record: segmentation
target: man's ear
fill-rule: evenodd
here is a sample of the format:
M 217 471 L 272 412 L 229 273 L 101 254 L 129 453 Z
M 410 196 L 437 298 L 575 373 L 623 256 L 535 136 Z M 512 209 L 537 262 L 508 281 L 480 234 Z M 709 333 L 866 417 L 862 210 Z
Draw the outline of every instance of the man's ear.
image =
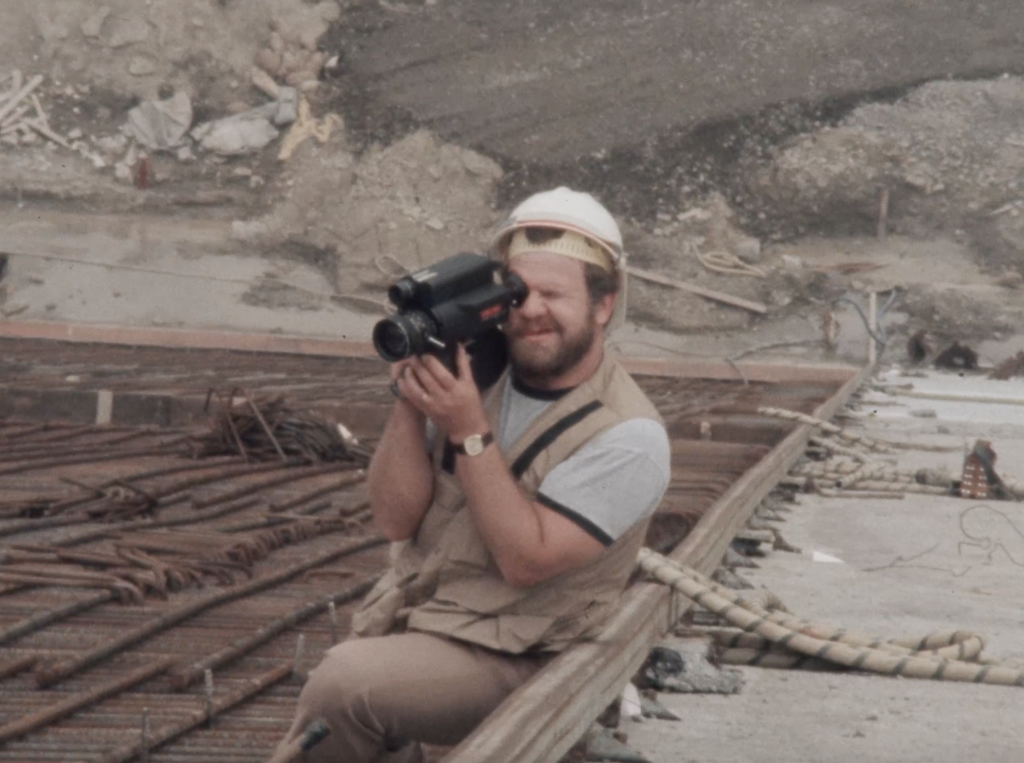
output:
M 602 327 L 606 327 L 610 320 L 613 314 L 617 293 L 604 295 L 595 306 L 594 316 L 597 323 Z

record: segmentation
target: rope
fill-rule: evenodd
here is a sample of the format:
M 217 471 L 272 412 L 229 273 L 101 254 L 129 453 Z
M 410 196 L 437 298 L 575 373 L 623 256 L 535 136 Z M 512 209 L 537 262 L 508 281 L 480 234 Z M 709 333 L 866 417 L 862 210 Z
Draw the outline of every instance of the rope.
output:
M 1024 671 L 980 659 L 984 643 L 978 634 L 960 632 L 934 634 L 918 640 L 881 641 L 835 629 L 821 628 L 779 611 L 769 611 L 706 578 L 695 571 L 645 548 L 638 554 L 638 566 L 658 580 L 737 627 L 791 652 L 847 667 L 886 675 L 1014 686 L 1024 686 Z
M 807 424 L 818 428 L 824 433 L 834 435 L 850 443 L 861 446 L 869 450 L 879 452 L 889 452 L 891 448 L 888 444 L 848 432 L 840 427 L 820 419 L 792 410 L 770 407 L 758 407 L 757 414 L 765 416 Z
M 705 268 L 714 272 L 730 275 L 752 276 L 762 278 L 767 278 L 766 272 L 761 268 L 748 264 L 734 254 L 718 250 L 702 253 L 695 242 L 690 242 L 690 249 Z

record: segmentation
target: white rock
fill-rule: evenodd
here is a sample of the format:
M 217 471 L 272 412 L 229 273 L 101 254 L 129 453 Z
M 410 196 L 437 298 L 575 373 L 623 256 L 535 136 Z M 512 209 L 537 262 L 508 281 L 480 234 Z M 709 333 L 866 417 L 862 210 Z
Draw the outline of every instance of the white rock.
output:
M 141 16 L 132 15 L 125 17 L 112 17 L 108 26 L 108 33 L 103 40 L 104 44 L 112 48 L 118 48 L 147 41 L 150 33 L 149 23 Z
M 112 11 L 108 6 L 103 6 L 81 23 L 81 30 L 84 36 L 88 38 L 96 38 L 100 36 L 103 23 Z
M 195 156 L 190 145 L 186 145 L 178 149 L 176 153 L 176 158 L 182 162 L 190 162 L 195 160 Z
M 258 152 L 278 136 L 279 132 L 267 118 L 248 118 L 246 113 L 241 114 L 201 125 L 192 131 L 192 135 L 205 150 L 224 156 L 244 155 Z
M 119 154 L 126 148 L 128 141 L 127 136 L 122 133 L 118 133 L 113 135 L 99 137 L 94 140 L 95 146 L 106 153 L 115 154 Z
M 741 260 L 749 264 L 756 264 L 760 262 L 762 258 L 761 247 L 760 241 L 753 237 L 747 237 L 736 242 L 732 248 L 733 254 Z
M 793 269 L 799 269 L 803 267 L 803 262 L 801 258 L 793 255 L 782 255 L 781 259 L 784 266 Z
M 250 189 L 257 189 L 263 186 L 265 182 L 263 178 L 257 175 L 253 175 L 249 180 L 249 185 Z
M 159 101 L 146 101 L 129 111 L 124 131 L 145 147 L 154 150 L 167 149 L 179 145 L 191 126 L 192 116 L 191 100 L 185 92 L 178 92 L 171 98 Z
M 71 141 L 78 140 L 83 137 L 83 131 L 76 127 L 69 131 L 66 137 Z
M 268 235 L 269 229 L 265 222 L 257 220 L 250 221 L 240 220 L 234 220 L 231 225 L 231 238 L 239 241 L 254 242 Z
M 120 162 L 114 165 L 114 174 L 116 179 L 122 182 L 131 182 L 132 178 L 132 172 L 130 167 L 126 163 Z
M 428 219 L 425 223 L 426 227 L 432 230 L 439 231 L 443 230 L 445 226 L 444 225 L 443 221 L 435 217 Z
M 157 62 L 148 56 L 140 55 L 132 57 L 128 65 L 128 72 L 133 76 L 148 76 L 157 72 Z

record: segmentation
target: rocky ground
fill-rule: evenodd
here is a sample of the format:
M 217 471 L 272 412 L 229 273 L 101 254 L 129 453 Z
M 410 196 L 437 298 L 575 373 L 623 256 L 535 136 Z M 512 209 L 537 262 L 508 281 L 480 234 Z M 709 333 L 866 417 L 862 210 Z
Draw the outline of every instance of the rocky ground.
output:
M 0 234 L 0 311 L 6 319 L 74 319 L 59 296 L 39 288 L 66 266 L 54 242 L 15 232 L 17 221 L 84 213 L 189 226 L 212 220 L 230 224 L 229 254 L 310 268 L 322 281 L 303 290 L 259 271 L 231 300 L 276 315 L 343 308 L 364 315 L 377 312 L 394 274 L 463 250 L 478 250 L 505 209 L 528 192 L 562 182 L 599 194 L 621 220 L 634 267 L 765 306 L 765 315 L 634 278 L 630 288 L 632 326 L 621 341 L 633 351 L 652 346 L 719 355 L 795 341 L 806 356 L 863 352 L 848 345 L 867 291 L 898 292 L 884 319 L 889 359 L 904 360 L 906 338 L 925 330 L 935 350 L 957 340 L 979 349 L 986 365 L 1018 349 L 1024 329 L 1024 94 L 1024 24 L 1014 2 L 993 2 L 967 10 L 954 2 L 885 4 L 864 0 L 836 5 L 783 0 L 752 10 L 745 2 L 517 4 L 431 0 L 416 4 L 365 0 L 146 0 L 42 0 L 0 6 L 0 208 L 9 235 Z M 236 271 L 223 250 L 199 242 L 182 249 L 182 258 L 211 259 L 208 270 L 224 279 Z M 160 265 L 136 254 L 135 268 Z

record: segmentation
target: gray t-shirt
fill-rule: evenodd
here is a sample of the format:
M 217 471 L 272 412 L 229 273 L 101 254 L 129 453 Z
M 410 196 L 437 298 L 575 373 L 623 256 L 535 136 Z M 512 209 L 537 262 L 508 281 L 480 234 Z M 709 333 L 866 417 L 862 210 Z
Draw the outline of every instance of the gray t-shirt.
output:
M 605 545 L 610 545 L 634 524 L 655 511 L 669 483 L 671 454 L 667 433 L 662 425 L 650 419 L 638 418 L 625 421 L 595 436 L 546 475 L 539 488 L 537 501 L 571 520 Z M 557 393 L 534 390 L 508 380 L 504 384 L 496 442 L 503 453 L 507 452 L 543 411 L 568 390 Z M 427 421 L 427 450 L 432 450 L 436 430 L 433 422 Z
M 595 436 L 547 474 L 540 485 L 537 501 L 571 520 L 605 545 L 609 545 L 634 524 L 655 511 L 667 487 L 670 477 L 670 448 L 666 430 L 657 422 L 643 417 L 625 421 Z M 504 388 L 499 425 L 496 439 L 502 451 L 507 451 L 522 435 L 537 417 L 560 396 L 507 381 Z

